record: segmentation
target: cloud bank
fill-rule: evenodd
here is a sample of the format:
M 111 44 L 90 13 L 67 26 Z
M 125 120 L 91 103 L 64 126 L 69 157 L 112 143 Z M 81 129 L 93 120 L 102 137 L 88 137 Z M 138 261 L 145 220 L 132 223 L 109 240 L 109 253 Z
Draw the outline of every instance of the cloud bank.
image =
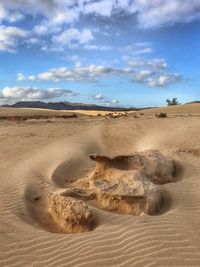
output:
M 1 90 L 0 95 L 0 103 L 2 104 L 7 103 L 11 104 L 20 101 L 37 101 L 54 100 L 65 97 L 68 98 L 68 97 L 77 95 L 76 93 L 70 90 L 63 89 L 57 88 L 50 88 L 46 90 L 43 90 L 38 88 L 24 87 L 17 86 L 15 87 L 6 87 Z
M 110 17 L 118 11 L 123 11 L 135 15 L 137 19 L 139 27 L 144 28 L 150 28 L 159 27 L 176 23 L 184 23 L 200 19 L 200 4 L 199 0 L 150 0 L 99 0 L 101 1 L 93 0 L 50 0 L 31 0 L 33 1 L 25 0 L 1 0 L 0 7 L 0 20 L 14 21 L 21 20 L 27 15 L 33 14 L 42 16 L 47 21 L 55 25 L 60 25 L 64 23 L 71 23 L 78 20 L 82 14 L 83 15 L 92 14 L 106 17 Z
M 88 83 L 93 82 L 98 82 L 100 78 L 105 78 L 128 77 L 134 83 L 141 83 L 145 84 L 150 87 L 160 87 L 169 85 L 181 80 L 181 76 L 176 73 L 166 73 L 167 64 L 164 59 L 151 59 L 147 60 L 136 58 L 138 59 L 125 58 L 126 64 L 128 64 L 123 67 L 117 67 L 101 65 L 96 65 L 92 64 L 83 66 L 81 63 L 77 64 L 72 68 L 68 68 L 64 67 L 51 69 L 45 72 L 38 73 L 37 75 L 30 75 L 26 77 L 23 73 L 19 73 L 17 77 L 18 80 L 41 81 L 49 81 L 58 82 L 63 81 L 84 82 Z M 100 100 L 101 95 L 97 95 L 96 98 Z
M 136 22 L 129 27 L 137 27 L 141 29 L 153 29 L 172 25 L 176 23 L 188 23 L 194 21 L 200 20 L 200 0 L 194 0 L 130 0 L 50 0 L 0 0 L 0 51 L 14 52 L 22 39 L 26 45 L 41 45 L 41 51 L 48 51 L 54 50 L 63 51 L 67 47 L 77 48 L 81 46 L 87 49 L 95 49 L 98 47 L 95 43 L 89 44 L 96 39 L 91 29 L 85 28 L 81 29 L 77 26 L 81 18 L 91 15 L 92 18 L 96 17 L 97 19 L 101 17 L 106 18 L 111 26 L 113 22 L 112 18 L 119 16 L 119 22 L 121 13 L 134 18 Z M 131 50 L 133 55 L 147 54 L 152 52 L 152 47 L 142 47 L 142 43 L 131 47 L 125 48 Z M 18 27 L 14 27 L 13 24 L 19 21 L 28 21 L 29 16 L 32 16 L 34 23 L 28 34 L 26 30 Z M 103 51 L 106 46 L 101 46 Z
M 0 25 L 0 51 L 4 51 L 15 52 L 17 47 L 18 46 L 20 41 L 28 36 L 28 32 L 16 27 L 10 26 L 6 26 Z
M 107 66 L 90 64 L 86 66 L 78 65 L 71 69 L 65 67 L 61 68 L 51 69 L 49 71 L 40 73 L 36 75 L 32 75 L 28 76 L 28 80 L 33 81 L 52 81 L 56 82 L 64 80 L 67 81 L 73 81 L 80 82 L 78 81 L 92 82 L 96 82 L 98 78 L 100 78 L 104 76 L 110 76 L 123 75 L 132 72 L 128 69 L 124 68 L 125 69 L 120 69 Z

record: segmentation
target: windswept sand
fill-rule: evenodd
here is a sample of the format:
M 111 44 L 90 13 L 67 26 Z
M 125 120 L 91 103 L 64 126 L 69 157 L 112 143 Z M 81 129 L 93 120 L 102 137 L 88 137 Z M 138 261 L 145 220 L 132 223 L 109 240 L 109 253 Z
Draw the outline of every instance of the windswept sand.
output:
M 73 266 L 78 267 L 103 266 L 146 266 L 150 267 L 165 266 L 200 266 L 200 131 L 200 104 L 179 106 L 129 113 L 128 117 L 112 118 L 79 115 L 78 118 L 58 118 L 21 121 L 12 121 L 4 120 L 0 121 L 0 221 L 1 246 L 0 251 L 0 266 L 32 266 L 36 267 L 51 266 Z M 37 206 L 38 210 L 34 209 L 34 201 L 41 200 L 50 192 L 55 192 L 65 189 L 67 181 L 86 177 L 94 166 L 88 155 L 95 153 L 112 157 L 132 154 L 134 151 L 157 150 L 173 159 L 176 163 L 177 173 L 177 181 L 160 185 L 165 193 L 164 203 L 160 211 L 154 216 L 147 215 L 137 216 L 127 215 L 106 211 L 88 202 L 95 218 L 95 225 L 91 231 L 73 234 L 65 234 L 54 229 L 46 219 L 40 216 L 44 204 Z M 0 116 L 23 116 L 67 113 L 54 111 L 23 109 L 0 109 Z M 155 113 L 166 112 L 168 117 L 164 119 L 155 118 Z

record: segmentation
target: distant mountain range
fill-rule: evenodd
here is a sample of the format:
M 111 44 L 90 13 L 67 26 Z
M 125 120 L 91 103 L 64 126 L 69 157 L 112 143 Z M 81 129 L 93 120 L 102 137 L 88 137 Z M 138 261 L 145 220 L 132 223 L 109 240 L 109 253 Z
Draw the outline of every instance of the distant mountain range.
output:
M 21 101 L 11 105 L 2 105 L 2 107 L 21 108 L 41 108 L 45 109 L 62 110 L 94 110 L 105 111 L 103 110 L 112 111 L 121 111 L 128 110 L 126 111 L 133 110 L 140 110 L 142 109 L 131 107 L 132 108 L 113 107 L 109 107 L 101 106 L 93 104 L 74 103 L 68 102 L 49 102 L 49 103 L 38 101 Z
M 154 108 L 156 107 L 136 108 L 132 107 L 128 108 L 118 107 L 113 107 L 103 106 L 92 104 L 75 103 L 67 102 L 51 102 L 31 101 L 21 101 L 11 105 L 3 105 L 0 107 L 20 108 L 40 108 L 44 109 L 61 110 L 90 110 L 109 111 L 138 111 L 143 109 L 147 109 Z M 200 104 L 200 101 L 192 101 L 194 102 L 184 103 L 187 104 Z

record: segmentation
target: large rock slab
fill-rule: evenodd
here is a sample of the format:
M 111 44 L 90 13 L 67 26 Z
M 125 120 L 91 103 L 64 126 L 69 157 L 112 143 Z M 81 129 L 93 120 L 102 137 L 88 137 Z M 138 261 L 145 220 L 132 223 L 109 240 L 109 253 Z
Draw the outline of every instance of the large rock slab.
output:
M 144 152 L 139 152 L 126 156 L 119 156 L 111 158 L 105 156 L 93 155 L 90 156 L 91 159 L 97 161 L 96 170 L 100 173 L 109 168 L 113 168 L 119 170 L 142 170 L 145 175 L 154 183 L 163 184 L 174 181 L 175 171 L 175 166 L 173 160 L 163 155 L 157 151 L 146 151 Z
M 96 166 L 94 174 L 90 178 L 89 185 L 90 183 L 90 189 L 93 189 L 96 193 L 96 198 L 100 206 L 106 210 L 115 211 L 126 214 L 138 215 L 146 213 L 149 214 L 154 214 L 159 210 L 162 203 L 162 197 L 161 188 L 156 184 L 163 184 L 174 181 L 175 169 L 174 162 L 169 158 L 164 156 L 157 151 L 145 151 L 147 152 L 135 153 L 128 156 L 119 156 L 114 158 L 110 158 L 105 156 L 91 155 L 90 158 L 96 162 Z
M 113 168 L 109 168 L 102 172 L 99 176 L 99 173 L 95 173 L 92 178 L 91 187 L 96 191 L 96 197 L 97 201 L 102 208 L 110 211 L 114 211 L 125 214 L 138 215 L 145 214 L 153 214 L 157 212 L 161 204 L 162 198 L 161 193 L 158 187 L 154 184 L 149 181 L 144 174 L 139 170 L 117 170 Z

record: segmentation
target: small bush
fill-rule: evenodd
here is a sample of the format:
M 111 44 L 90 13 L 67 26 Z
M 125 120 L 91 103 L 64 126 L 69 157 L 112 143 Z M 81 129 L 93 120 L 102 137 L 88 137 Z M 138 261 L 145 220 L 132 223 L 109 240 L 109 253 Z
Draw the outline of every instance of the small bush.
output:
M 167 118 L 167 114 L 166 113 L 162 113 L 162 112 L 158 114 L 156 112 L 156 117 L 159 118 Z

